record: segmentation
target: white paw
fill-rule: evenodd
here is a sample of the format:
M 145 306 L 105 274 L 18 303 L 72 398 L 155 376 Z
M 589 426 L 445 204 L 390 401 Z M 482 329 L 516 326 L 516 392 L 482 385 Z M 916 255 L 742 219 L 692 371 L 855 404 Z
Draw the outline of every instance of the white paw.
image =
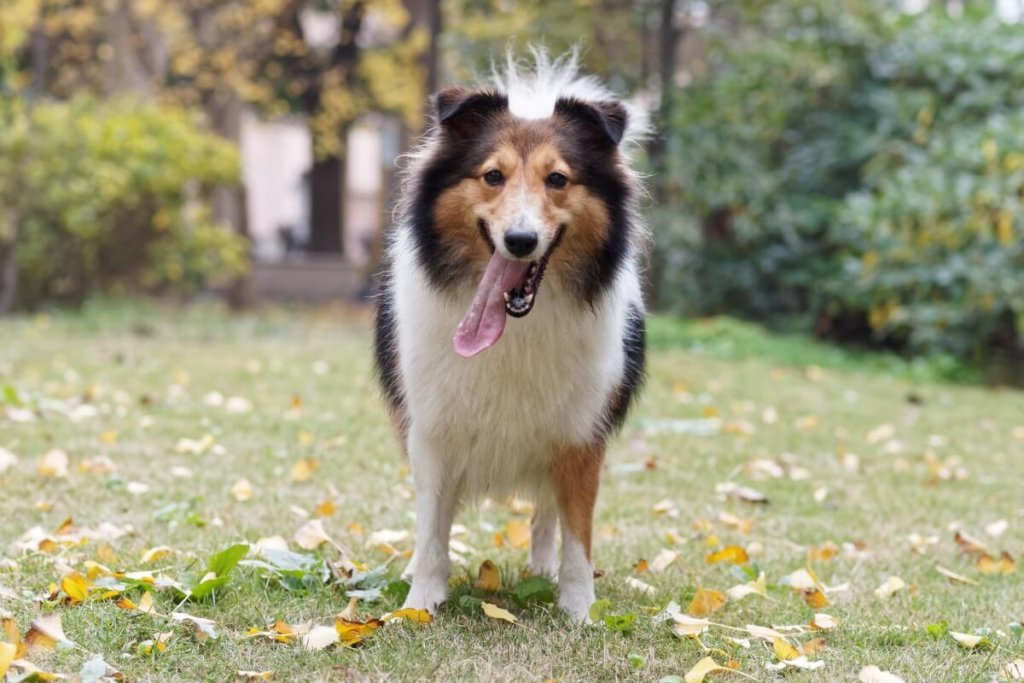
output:
M 531 576 L 540 576 L 549 578 L 553 580 L 557 580 L 558 574 L 557 563 L 553 561 L 543 561 L 531 560 L 529 567 L 529 572 Z
M 574 585 L 570 584 L 560 587 L 558 605 L 574 622 L 581 623 L 587 621 L 590 608 L 595 601 L 595 595 L 592 584 L 588 586 Z
M 436 614 L 437 608 L 448 598 L 448 585 L 446 580 L 442 581 L 436 580 L 431 581 L 425 580 L 418 580 L 414 577 L 410 590 L 402 608 L 424 609 L 432 614 Z

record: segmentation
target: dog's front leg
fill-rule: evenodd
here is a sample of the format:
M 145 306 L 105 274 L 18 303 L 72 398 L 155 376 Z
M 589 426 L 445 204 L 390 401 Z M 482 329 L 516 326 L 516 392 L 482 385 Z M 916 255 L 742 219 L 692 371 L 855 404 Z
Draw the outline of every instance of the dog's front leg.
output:
M 591 552 L 593 513 L 599 485 L 600 473 L 605 453 L 605 447 L 603 443 L 566 448 L 557 454 L 552 470 L 552 477 L 561 520 L 562 554 L 559 575 L 559 596 L 558 605 L 575 621 L 584 621 L 595 598 Z
M 412 585 L 403 607 L 423 609 L 435 614 L 437 607 L 447 599 L 450 568 L 449 541 L 458 495 L 458 484 L 444 466 L 441 453 L 435 444 L 426 436 L 411 430 L 409 438 L 409 452 L 416 492 L 416 532 L 414 557 L 410 565 L 412 572 Z

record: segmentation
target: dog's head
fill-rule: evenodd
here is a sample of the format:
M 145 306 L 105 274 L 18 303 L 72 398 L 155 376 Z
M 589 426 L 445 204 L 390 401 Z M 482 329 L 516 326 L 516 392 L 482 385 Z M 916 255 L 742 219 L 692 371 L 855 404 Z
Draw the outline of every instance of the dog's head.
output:
M 505 314 L 521 318 L 532 310 L 546 271 L 582 300 L 591 301 L 612 276 L 626 248 L 629 183 L 623 174 L 619 148 L 627 127 L 628 113 L 617 100 L 586 101 L 572 98 L 558 98 L 550 117 L 535 119 L 519 118 L 510 111 L 507 96 L 499 92 L 451 87 L 433 97 L 437 151 L 428 170 L 426 183 L 433 184 L 430 211 L 433 256 L 424 254 L 428 270 L 435 268 L 449 281 L 461 272 L 479 278 L 475 298 L 456 336 L 456 349 L 465 356 L 474 355 L 495 342 L 503 329 Z

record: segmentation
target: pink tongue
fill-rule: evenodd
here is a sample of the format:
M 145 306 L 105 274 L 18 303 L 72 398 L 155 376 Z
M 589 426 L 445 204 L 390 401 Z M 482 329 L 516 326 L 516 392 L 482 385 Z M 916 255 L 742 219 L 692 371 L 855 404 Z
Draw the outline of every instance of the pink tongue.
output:
M 506 320 L 504 293 L 516 286 L 522 281 L 530 264 L 526 262 L 507 260 L 495 252 L 491 259 L 479 284 L 472 302 L 458 326 L 454 338 L 454 346 L 457 353 L 464 357 L 469 358 L 494 345 L 502 335 Z

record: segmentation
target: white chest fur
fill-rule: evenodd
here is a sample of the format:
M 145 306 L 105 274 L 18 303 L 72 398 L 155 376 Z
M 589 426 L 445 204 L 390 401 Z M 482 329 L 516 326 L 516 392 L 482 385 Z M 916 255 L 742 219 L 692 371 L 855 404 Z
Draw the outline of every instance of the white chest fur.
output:
M 428 437 L 438 446 L 436 456 L 445 459 L 444 468 L 461 479 L 463 495 L 470 498 L 531 489 L 545 474 L 553 448 L 588 443 L 599 429 L 611 394 L 622 381 L 624 366 L 623 338 L 630 304 L 640 306 L 640 292 L 635 271 L 624 269 L 609 292 L 592 308 L 573 302 L 550 275 L 541 286 L 536 306 L 526 318 L 508 320 L 503 336 L 495 346 L 468 360 L 455 354 L 452 336 L 472 297 L 472 286 L 452 296 L 431 289 L 408 244 L 400 237 L 393 253 L 393 280 L 400 369 L 410 430 Z

